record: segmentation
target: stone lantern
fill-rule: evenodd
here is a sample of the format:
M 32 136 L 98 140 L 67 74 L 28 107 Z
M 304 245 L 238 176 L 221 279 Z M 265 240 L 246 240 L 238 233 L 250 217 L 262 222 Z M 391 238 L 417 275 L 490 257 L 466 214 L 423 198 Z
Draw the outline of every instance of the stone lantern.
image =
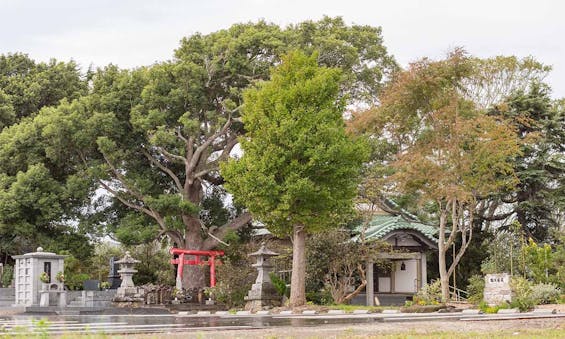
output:
M 121 259 L 114 263 L 119 264 L 120 268 L 118 271 L 121 277 L 122 281 L 120 287 L 118 287 L 114 301 L 140 302 L 144 301 L 143 295 L 145 290 L 135 287 L 132 277 L 137 271 L 133 266 L 141 261 L 132 258 L 129 251 L 126 251 L 125 256 Z
M 245 308 L 251 311 L 261 310 L 264 307 L 269 307 L 280 306 L 281 302 L 281 296 L 279 296 L 270 279 L 269 273 L 273 271 L 273 266 L 268 261 L 269 257 L 278 256 L 279 254 L 266 249 L 264 243 L 262 243 L 260 249 L 253 253 L 249 254 L 250 257 L 255 257 L 257 262 L 251 266 L 256 268 L 258 272 L 257 278 L 250 291 L 244 299 L 247 301 Z

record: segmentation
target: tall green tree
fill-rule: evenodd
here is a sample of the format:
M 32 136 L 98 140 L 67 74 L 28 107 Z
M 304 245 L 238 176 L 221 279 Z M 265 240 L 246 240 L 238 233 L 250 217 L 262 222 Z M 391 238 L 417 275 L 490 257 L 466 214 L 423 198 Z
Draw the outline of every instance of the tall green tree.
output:
M 551 237 L 551 230 L 558 230 L 564 221 L 559 219 L 565 209 L 565 108 L 550 98 L 549 88 L 545 85 L 534 82 L 527 91 L 520 90 L 514 93 L 503 102 L 489 110 L 490 115 L 506 118 L 510 121 L 516 130 L 521 141 L 521 155 L 516 158 L 514 166 L 519 182 L 515 189 L 501 192 L 486 203 L 482 205 L 481 216 L 488 221 L 507 219 L 514 219 L 519 222 L 528 237 L 532 237 L 539 241 L 543 241 Z
M 47 63 L 36 62 L 23 53 L 0 55 L 0 254 L 4 257 L 34 250 L 40 245 L 48 249 L 56 249 L 58 244 L 66 243 L 75 256 L 83 258 L 91 251 L 87 239 L 80 229 L 68 221 L 76 216 L 85 202 L 84 194 L 90 184 L 82 185 L 71 169 L 72 161 L 62 155 L 67 154 L 63 148 L 55 152 L 44 147 L 43 128 L 48 122 L 42 118 L 37 118 L 41 110 L 48 112 L 63 99 L 73 100 L 86 93 L 87 84 L 78 67 L 74 62 L 59 62 L 53 59 Z
M 206 35 L 196 34 L 182 40 L 173 60 L 133 70 L 123 70 L 110 66 L 93 73 L 90 93 L 85 97 L 60 107 L 57 111 L 46 111 L 44 119 L 51 119 L 43 144 L 48 146 L 54 156 L 68 154 L 72 160 L 68 170 L 73 173 L 82 173 L 110 194 L 100 198 L 112 200 L 100 202 L 98 213 L 93 214 L 90 223 L 106 223 L 117 235 L 131 243 L 160 236 L 168 236 L 177 247 L 196 249 L 211 249 L 217 246 L 224 236 L 246 225 L 252 219 L 248 212 L 239 213 L 234 209 L 218 213 L 230 218 L 223 224 L 211 224 L 227 219 L 209 215 L 211 210 L 217 210 L 217 204 L 207 205 L 207 192 L 214 192 L 211 187 L 224 184 L 219 172 L 219 163 L 227 159 L 244 130 L 240 117 L 243 89 L 258 81 L 268 79 L 271 67 L 280 63 L 280 55 L 290 48 L 315 48 L 325 46 L 317 59 L 324 65 L 341 68 L 339 92 L 356 102 L 367 100 L 380 90 L 387 75 L 396 70 L 396 65 L 383 46 L 379 28 L 365 26 L 348 26 L 339 18 L 325 18 L 317 22 L 309 22 L 285 28 L 263 22 L 240 24 Z M 200 267 L 186 267 L 183 287 L 204 287 L 205 277 Z
M 240 139 L 243 155 L 240 159 L 230 161 L 222 167 L 222 174 L 226 180 L 226 186 L 236 200 L 244 204 L 253 215 L 266 224 L 270 230 L 279 235 L 291 235 L 293 242 L 293 258 L 290 303 L 293 307 L 305 304 L 305 243 L 307 234 L 339 225 L 352 210 L 352 200 L 356 193 L 359 171 L 366 154 L 363 144 L 352 140 L 345 134 L 345 126 L 342 116 L 345 106 L 345 100 L 339 96 L 340 72 L 336 69 L 319 67 L 316 54 L 308 56 L 300 52 L 293 52 L 284 58 L 282 64 L 273 71 L 270 80 L 244 92 L 244 111 L 242 119 L 246 127 L 246 134 Z
M 431 204 L 435 206 L 438 225 L 439 269 L 443 299 L 449 299 L 449 278 L 472 240 L 475 208 L 478 201 L 503 189 L 512 188 L 517 182 L 513 166 L 513 159 L 519 152 L 517 136 L 507 121 L 489 116 L 464 97 L 460 90 L 462 82 L 473 74 L 473 64 L 462 51 L 455 51 L 447 59 L 436 62 L 425 59 L 411 65 L 409 69 L 399 74 L 381 97 L 381 105 L 376 109 L 367 111 L 359 120 L 376 122 L 377 129 L 368 128 L 368 133 L 374 138 L 384 138 L 393 143 L 397 152 L 389 164 L 392 174 L 385 179 L 391 192 L 410 194 L 415 194 L 423 205 Z M 447 257 L 457 239 L 460 244 L 449 266 Z
M 60 62 L 54 59 L 46 63 L 34 61 L 25 54 L 19 53 L 0 55 L 0 130 L 5 127 L 17 122 L 23 118 L 37 113 L 43 107 L 57 105 L 61 99 L 72 100 L 86 93 L 87 86 L 86 79 L 82 77 L 78 65 L 74 62 Z

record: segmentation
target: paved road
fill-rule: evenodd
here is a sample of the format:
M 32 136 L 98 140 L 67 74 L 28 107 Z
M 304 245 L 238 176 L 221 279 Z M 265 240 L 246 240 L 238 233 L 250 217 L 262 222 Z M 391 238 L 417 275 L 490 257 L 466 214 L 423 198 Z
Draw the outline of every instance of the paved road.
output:
M 75 316 L 40 316 L 18 315 L 0 317 L 0 335 L 19 333 L 37 333 L 54 335 L 61 334 L 85 333 L 124 334 L 144 333 L 215 332 L 226 330 L 244 330 L 261 329 L 277 327 L 322 327 L 326 325 L 337 325 L 372 324 L 376 326 L 380 323 L 402 322 L 459 321 L 507 320 L 512 319 L 535 319 L 558 318 L 565 320 L 565 314 L 539 314 L 531 313 L 484 315 L 467 315 L 459 313 L 397 314 L 382 314 L 309 315 L 239 315 L 205 316 L 183 315 L 127 315 L 113 316 L 97 315 Z

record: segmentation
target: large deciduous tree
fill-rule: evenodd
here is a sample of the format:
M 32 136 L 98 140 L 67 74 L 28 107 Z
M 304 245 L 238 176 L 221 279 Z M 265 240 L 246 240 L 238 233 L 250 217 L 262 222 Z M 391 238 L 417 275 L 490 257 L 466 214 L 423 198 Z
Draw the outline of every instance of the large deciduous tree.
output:
M 305 303 L 305 243 L 307 234 L 339 225 L 352 208 L 352 200 L 357 190 L 357 178 L 366 153 L 363 144 L 352 140 L 346 135 L 342 116 L 345 102 L 339 95 L 340 73 L 337 69 L 318 67 L 316 54 L 308 56 L 297 51 L 289 54 L 271 75 L 271 80 L 244 92 L 244 112 L 242 117 L 247 133 L 240 139 L 243 155 L 240 159 L 228 162 L 222 169 L 228 190 L 274 233 L 280 235 L 292 235 L 293 254 L 290 305 L 299 306 Z
M 256 81 L 269 79 L 270 68 L 280 62 L 280 55 L 290 48 L 321 49 L 318 59 L 322 65 L 340 68 L 343 81 L 339 91 L 353 100 L 373 100 L 387 76 L 396 69 L 396 65 L 383 46 L 379 28 L 364 26 L 348 26 L 339 18 L 325 18 L 320 21 L 303 23 L 283 29 L 277 26 L 263 22 L 236 25 L 207 35 L 196 34 L 182 40 L 173 60 L 133 70 L 122 70 L 111 65 L 92 74 L 92 84 L 88 95 L 71 103 L 66 103 L 54 111 L 46 111 L 40 115 L 51 122 L 42 130 L 43 142 L 50 150 L 50 157 L 69 157 L 69 172 L 82 174 L 110 193 L 113 201 L 100 204 L 88 222 L 106 224 L 122 240 L 134 242 L 158 236 L 168 236 L 178 247 L 196 249 L 212 249 L 228 233 L 248 223 L 251 217 L 248 212 L 240 213 L 233 209 L 222 214 L 230 219 L 223 225 L 211 224 L 210 220 L 226 220 L 222 218 L 211 217 L 204 201 L 209 198 L 205 192 L 216 192 L 213 187 L 224 184 L 219 172 L 219 163 L 228 158 L 244 128 L 240 120 L 241 91 Z M 189 267 L 184 272 L 183 287 L 204 287 L 205 277 L 200 267 Z
M 515 132 L 507 121 L 486 114 L 463 96 L 461 89 L 465 80 L 474 74 L 473 63 L 460 51 L 455 51 L 445 60 L 435 62 L 425 59 L 410 65 L 409 69 L 399 74 L 381 96 L 381 105 L 358 116 L 357 122 L 367 126 L 366 131 L 376 139 L 383 139 L 393 144 L 396 154 L 389 165 L 393 173 L 385 179 L 392 192 L 418 195 L 422 204 L 434 203 L 437 213 L 439 243 L 439 268 L 443 299 L 449 299 L 449 278 L 472 239 L 474 214 L 477 201 L 501 190 L 513 187 L 517 182 L 512 161 L 519 152 L 518 140 Z M 452 261 L 448 267 L 446 256 L 457 239 L 460 244 Z

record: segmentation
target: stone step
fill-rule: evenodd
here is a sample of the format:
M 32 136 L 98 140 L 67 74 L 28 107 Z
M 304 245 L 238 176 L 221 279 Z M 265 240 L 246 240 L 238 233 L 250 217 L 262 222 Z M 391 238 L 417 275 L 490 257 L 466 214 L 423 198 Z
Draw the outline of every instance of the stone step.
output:
M 481 310 L 477 309 L 465 309 L 460 313 L 468 315 L 471 314 L 480 314 L 482 313 Z
M 331 315 L 336 315 L 345 314 L 345 311 L 343 310 L 328 310 L 328 312 L 327 313 Z
M 555 314 L 557 313 L 557 309 L 542 309 L 536 308 L 530 313 L 537 314 Z
M 368 314 L 369 312 L 369 310 L 365 309 L 357 309 L 353 311 L 353 314 Z

